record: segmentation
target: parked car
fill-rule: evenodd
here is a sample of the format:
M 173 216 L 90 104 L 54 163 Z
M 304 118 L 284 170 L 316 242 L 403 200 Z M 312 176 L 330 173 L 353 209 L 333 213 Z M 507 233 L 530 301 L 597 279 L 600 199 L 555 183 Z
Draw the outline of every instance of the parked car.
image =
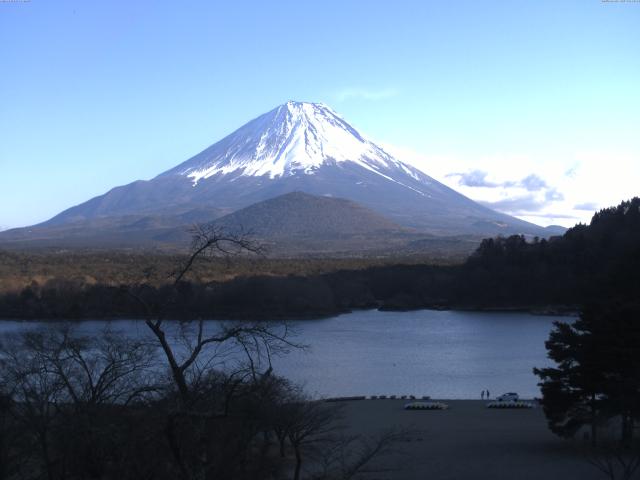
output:
M 496 398 L 496 401 L 501 402 L 515 402 L 519 400 L 519 396 L 518 394 L 513 392 L 508 392 L 510 393 L 505 393 L 501 395 Z

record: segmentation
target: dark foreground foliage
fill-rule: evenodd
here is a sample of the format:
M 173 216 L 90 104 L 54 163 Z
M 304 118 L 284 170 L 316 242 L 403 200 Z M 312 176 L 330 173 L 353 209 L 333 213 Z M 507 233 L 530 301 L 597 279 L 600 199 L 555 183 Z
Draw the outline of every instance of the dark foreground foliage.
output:
M 251 326 L 217 331 L 220 349 L 198 350 L 194 362 L 186 364 L 196 350 L 172 347 L 172 354 L 184 367 L 185 391 L 165 367 L 159 345 L 149 337 L 131 338 L 107 329 L 97 336 L 83 336 L 67 324 L 4 338 L 0 352 L 2 395 L 0 405 L 0 479 L 101 480 L 178 479 L 353 479 L 364 467 L 375 472 L 375 458 L 385 454 L 402 435 L 393 432 L 370 438 L 345 436 L 340 428 L 340 408 L 323 402 L 310 400 L 295 386 L 260 366 L 261 353 L 242 348 L 242 342 L 260 341 Z M 193 347 L 201 340 L 197 330 L 180 331 L 180 339 Z M 223 361 L 234 347 L 241 354 L 225 365 Z
M 551 430 L 563 437 L 572 437 L 584 427 L 589 427 L 588 432 L 593 444 L 597 443 L 599 429 L 611 426 L 612 418 L 618 426 L 620 443 L 628 446 L 633 442 L 634 426 L 640 419 L 640 304 L 629 299 L 625 304 L 619 299 L 610 303 L 593 305 L 584 308 L 579 319 L 572 323 L 557 322 L 546 344 L 550 357 L 558 366 L 533 370 L 541 378 L 542 402 Z
M 640 419 L 640 289 L 640 202 L 637 198 L 617 207 L 600 212 L 595 215 L 589 227 L 580 226 L 567 232 L 562 242 L 557 242 L 555 260 L 572 266 L 582 306 L 579 318 L 572 322 L 556 322 L 546 345 L 549 358 L 555 362 L 553 367 L 534 369 L 541 381 L 542 403 L 549 427 L 557 435 L 567 438 L 583 437 L 590 440 L 591 447 L 586 452 L 588 461 L 610 479 L 632 479 L 640 467 L 640 439 L 637 432 L 637 425 Z

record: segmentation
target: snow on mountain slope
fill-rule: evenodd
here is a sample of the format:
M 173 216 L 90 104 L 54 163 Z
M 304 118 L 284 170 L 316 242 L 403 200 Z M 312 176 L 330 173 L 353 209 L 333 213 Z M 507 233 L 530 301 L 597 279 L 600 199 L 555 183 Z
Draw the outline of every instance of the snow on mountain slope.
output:
M 189 177 L 194 184 L 218 174 L 237 176 L 267 176 L 271 179 L 300 173 L 313 174 L 323 165 L 351 162 L 396 183 L 404 184 L 392 177 L 393 171 L 399 169 L 414 179 L 429 184 L 431 179 L 414 168 L 394 158 L 377 145 L 366 139 L 333 110 L 324 104 L 290 101 L 255 119 L 203 152 L 166 173 L 177 174 Z M 415 187 L 405 186 L 418 192 Z
M 348 199 L 386 217 L 399 225 L 438 235 L 489 235 L 519 233 L 545 236 L 546 232 L 541 227 L 492 210 L 479 204 L 432 178 L 418 169 L 397 159 L 361 134 L 330 108 L 322 104 L 290 101 L 256 118 L 191 158 L 148 181 L 137 181 L 118 187 L 63 212 L 40 226 L 47 228 L 111 218 L 113 224 L 120 225 L 119 217 L 152 217 L 173 218 L 178 225 L 188 212 L 214 209 L 221 214 L 227 214 L 260 202 L 293 192 L 302 192 L 313 195 Z

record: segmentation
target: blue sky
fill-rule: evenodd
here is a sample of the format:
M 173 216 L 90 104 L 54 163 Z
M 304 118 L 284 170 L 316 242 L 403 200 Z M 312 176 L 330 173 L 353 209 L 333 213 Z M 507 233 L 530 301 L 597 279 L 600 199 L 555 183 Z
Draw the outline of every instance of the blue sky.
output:
M 589 218 L 594 209 L 611 205 L 640 192 L 640 4 L 636 2 L 566 1 L 441 1 L 205 2 L 111 1 L 105 2 L 32 0 L 28 2 L 0 2 L 0 226 L 13 227 L 36 223 L 119 184 L 150 178 L 188 158 L 260 114 L 290 99 L 327 103 L 370 138 L 472 198 L 540 224 L 559 223 L 567 225 Z

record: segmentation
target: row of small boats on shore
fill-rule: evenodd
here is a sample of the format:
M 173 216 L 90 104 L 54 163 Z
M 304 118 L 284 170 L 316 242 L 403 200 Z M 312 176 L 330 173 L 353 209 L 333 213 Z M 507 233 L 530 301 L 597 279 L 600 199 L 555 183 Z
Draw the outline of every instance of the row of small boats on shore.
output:
M 439 401 L 432 401 L 429 396 L 424 396 L 419 400 L 413 395 L 404 395 L 400 396 L 392 395 L 380 395 L 378 396 L 361 396 L 337 397 L 325 399 L 326 402 L 332 402 L 366 400 L 413 400 L 403 406 L 405 410 L 444 410 L 449 409 L 449 404 Z M 486 403 L 486 408 L 495 409 L 530 409 L 536 406 L 535 402 L 516 400 L 501 401 L 497 400 Z

